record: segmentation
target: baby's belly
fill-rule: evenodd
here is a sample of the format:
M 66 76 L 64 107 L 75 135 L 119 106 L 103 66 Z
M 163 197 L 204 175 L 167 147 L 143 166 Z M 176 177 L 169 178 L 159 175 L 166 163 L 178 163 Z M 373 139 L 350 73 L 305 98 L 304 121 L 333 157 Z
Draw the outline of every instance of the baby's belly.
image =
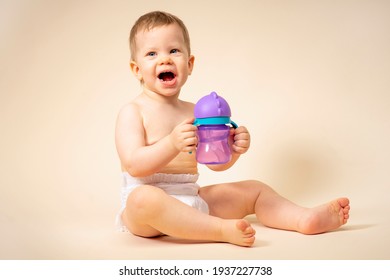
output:
M 194 154 L 182 153 L 180 153 L 177 157 L 172 160 L 168 165 L 159 171 L 159 173 L 163 173 L 182 174 L 197 174 L 198 172 L 197 166 L 197 162 Z

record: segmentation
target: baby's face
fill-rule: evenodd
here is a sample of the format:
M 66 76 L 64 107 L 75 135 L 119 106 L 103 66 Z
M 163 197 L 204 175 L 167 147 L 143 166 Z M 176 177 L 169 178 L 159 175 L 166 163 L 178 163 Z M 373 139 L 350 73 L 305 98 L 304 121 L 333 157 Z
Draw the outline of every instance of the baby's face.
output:
M 181 88 L 185 83 L 192 70 L 194 61 L 194 57 L 189 54 L 187 49 L 181 29 L 177 24 L 170 24 L 149 30 L 141 31 L 136 35 L 136 56 L 132 66 L 132 70 L 139 80 L 143 82 L 144 88 L 151 91 L 167 96 L 175 95 L 179 93 Z

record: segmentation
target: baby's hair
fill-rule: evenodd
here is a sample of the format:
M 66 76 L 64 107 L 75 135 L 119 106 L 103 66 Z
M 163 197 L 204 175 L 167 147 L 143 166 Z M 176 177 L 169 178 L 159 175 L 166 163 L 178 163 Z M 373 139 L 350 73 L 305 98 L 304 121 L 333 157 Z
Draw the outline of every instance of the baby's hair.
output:
M 182 31 L 186 47 L 189 55 L 191 54 L 189 33 L 187 29 L 182 20 L 175 16 L 169 13 L 160 11 L 154 11 L 143 15 L 136 21 L 131 30 L 129 40 L 131 56 L 131 59 L 135 59 L 136 49 L 136 42 L 135 37 L 138 32 L 143 31 L 148 31 L 156 27 L 173 24 L 178 24 Z

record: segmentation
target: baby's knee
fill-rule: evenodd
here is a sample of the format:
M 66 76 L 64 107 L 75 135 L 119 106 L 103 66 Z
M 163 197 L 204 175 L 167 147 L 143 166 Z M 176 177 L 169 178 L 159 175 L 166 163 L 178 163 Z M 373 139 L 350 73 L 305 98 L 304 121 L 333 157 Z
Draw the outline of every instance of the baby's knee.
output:
M 268 185 L 260 181 L 256 180 L 246 180 L 248 181 L 244 181 L 247 185 L 257 189 L 261 190 L 265 188 L 271 188 Z
M 253 186 L 260 185 L 262 184 L 260 181 L 256 180 L 247 180 L 243 182 L 246 184 L 251 185 Z
M 242 181 L 241 184 L 246 187 L 251 189 L 262 190 L 260 189 L 264 188 L 265 184 L 257 180 L 244 180 L 246 181 Z
M 156 187 L 147 185 L 143 185 L 138 187 L 132 191 L 132 192 L 128 197 L 127 201 L 126 206 L 127 209 L 131 209 L 131 211 L 140 211 L 151 208 L 151 206 L 156 205 L 161 201 L 161 196 L 164 192 L 160 189 Z

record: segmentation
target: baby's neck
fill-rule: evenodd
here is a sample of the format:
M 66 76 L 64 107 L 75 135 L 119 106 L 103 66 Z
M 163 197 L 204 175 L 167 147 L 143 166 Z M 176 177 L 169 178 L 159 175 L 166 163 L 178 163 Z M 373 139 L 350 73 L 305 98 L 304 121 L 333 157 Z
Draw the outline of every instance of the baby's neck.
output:
M 149 100 L 154 102 L 177 105 L 180 101 L 179 98 L 179 92 L 175 94 L 169 95 L 169 96 L 154 92 L 145 88 L 144 88 L 141 94 L 141 96 L 145 98 L 145 100 Z

